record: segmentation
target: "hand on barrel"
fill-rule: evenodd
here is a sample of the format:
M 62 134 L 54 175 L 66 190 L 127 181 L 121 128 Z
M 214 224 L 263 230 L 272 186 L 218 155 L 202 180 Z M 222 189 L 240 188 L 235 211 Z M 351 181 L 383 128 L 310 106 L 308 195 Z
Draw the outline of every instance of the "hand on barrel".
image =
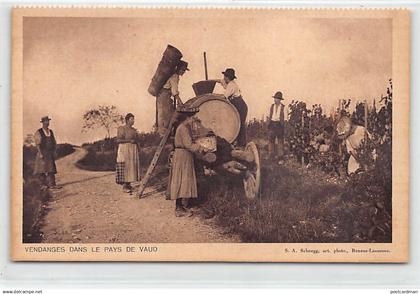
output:
M 205 147 L 201 146 L 200 147 L 200 151 L 199 149 L 200 154 L 199 158 L 200 158 L 205 161 L 209 163 L 215 162 L 216 160 L 217 159 L 215 154 L 210 151 L 213 151 Z
M 200 149 L 199 152 L 205 154 L 210 152 L 211 150 L 205 147 L 201 146 L 200 145 Z

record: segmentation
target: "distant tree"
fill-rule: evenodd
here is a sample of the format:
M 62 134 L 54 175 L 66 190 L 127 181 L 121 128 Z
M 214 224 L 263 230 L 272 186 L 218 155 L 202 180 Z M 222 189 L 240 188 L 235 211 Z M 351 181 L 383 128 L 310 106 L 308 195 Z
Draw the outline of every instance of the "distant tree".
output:
M 82 127 L 82 131 L 86 131 L 91 129 L 95 129 L 102 128 L 106 130 L 107 134 L 106 138 L 109 139 L 110 137 L 110 133 L 112 128 L 121 124 L 124 122 L 124 117 L 120 114 L 115 106 L 101 105 L 96 108 L 88 110 L 84 113 L 83 118 L 84 123 Z

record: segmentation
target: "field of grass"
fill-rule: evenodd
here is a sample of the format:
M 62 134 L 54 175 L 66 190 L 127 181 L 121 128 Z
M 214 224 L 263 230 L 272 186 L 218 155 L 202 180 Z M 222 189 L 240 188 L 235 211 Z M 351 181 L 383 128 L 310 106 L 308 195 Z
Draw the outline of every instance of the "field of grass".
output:
M 368 192 L 354 191 L 350 182 L 327 176 L 319 171 L 301 168 L 290 161 L 281 166 L 268 162 L 264 162 L 262 188 L 260 198 L 253 200 L 245 199 L 240 180 L 217 176 L 200 181 L 200 196 L 202 200 L 200 204 L 209 216 L 214 216 L 220 226 L 224 227 L 226 232 L 238 234 L 244 242 L 263 242 L 302 243 L 313 242 L 317 243 L 358 242 L 391 242 L 391 221 L 387 216 L 390 212 L 390 203 L 386 203 L 376 198 L 387 199 L 387 195 L 380 196 L 380 191 L 376 190 L 374 198 Z

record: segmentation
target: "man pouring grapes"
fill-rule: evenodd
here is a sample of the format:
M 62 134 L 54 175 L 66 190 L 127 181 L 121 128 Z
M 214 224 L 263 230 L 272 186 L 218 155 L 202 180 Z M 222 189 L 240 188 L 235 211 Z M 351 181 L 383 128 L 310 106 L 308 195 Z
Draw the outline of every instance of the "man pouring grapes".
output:
M 236 140 L 236 146 L 241 147 L 246 147 L 246 119 L 248 111 L 248 107 L 242 96 L 240 89 L 235 80 L 237 78 L 235 74 L 235 70 L 232 68 L 228 68 L 222 72 L 223 76 L 223 79 L 217 80 L 222 86 L 225 89 L 224 94 L 225 98 L 234 105 L 238 112 L 240 117 L 240 130 L 238 136 Z

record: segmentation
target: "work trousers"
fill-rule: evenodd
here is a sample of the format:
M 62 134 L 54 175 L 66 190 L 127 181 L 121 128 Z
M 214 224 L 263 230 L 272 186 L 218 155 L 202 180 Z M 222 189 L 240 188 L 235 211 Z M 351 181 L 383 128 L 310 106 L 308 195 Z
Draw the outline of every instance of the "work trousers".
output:
M 271 157 L 276 156 L 280 158 L 284 157 L 284 123 L 275 121 L 270 121 L 269 126 L 269 153 Z
M 247 105 L 241 96 L 237 97 L 233 97 L 229 98 L 229 101 L 234 105 L 238 112 L 240 117 L 240 130 L 238 136 L 236 140 L 236 145 L 240 147 L 245 147 L 247 142 L 246 137 L 246 119 L 248 111 L 248 109 Z
M 157 130 L 160 135 L 163 136 L 168 128 L 170 120 L 173 114 L 174 110 L 174 104 L 172 99 L 171 98 L 172 94 L 170 90 L 168 89 L 162 89 L 157 97 Z

